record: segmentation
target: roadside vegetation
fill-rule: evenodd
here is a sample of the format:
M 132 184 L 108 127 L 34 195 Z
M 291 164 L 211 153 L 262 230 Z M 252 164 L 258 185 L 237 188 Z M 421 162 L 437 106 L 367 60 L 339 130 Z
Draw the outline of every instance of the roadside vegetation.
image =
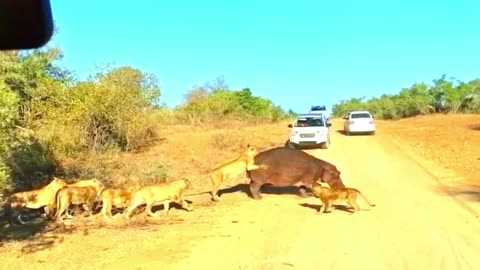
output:
M 163 137 L 162 133 L 167 126 L 186 125 L 191 127 L 214 126 L 226 126 L 241 122 L 245 124 L 274 123 L 291 117 L 294 113 L 285 111 L 270 100 L 254 95 L 251 89 L 230 89 L 221 76 L 201 86 L 196 86 L 186 93 L 184 102 L 176 108 L 163 106 L 159 78 L 130 66 L 102 66 L 86 80 L 78 80 L 72 71 L 62 67 L 59 63 L 63 56 L 59 48 L 47 46 L 37 50 L 0 52 L 0 188 L 6 193 L 16 190 L 30 189 L 45 184 L 49 176 L 54 175 L 67 178 L 99 177 L 105 179 L 111 178 L 114 172 L 122 168 L 145 180 L 163 181 L 169 175 L 165 165 L 157 163 L 148 170 L 132 168 L 127 160 L 123 164 L 112 161 L 112 157 L 141 150 L 158 143 Z
M 415 83 L 411 87 L 401 89 L 398 94 L 388 95 L 384 95 L 367 99 L 365 97 L 343 100 L 333 106 L 332 111 L 333 115 L 337 117 L 343 117 L 348 111 L 355 110 L 368 110 L 373 114 L 376 119 L 398 119 L 434 113 L 480 113 L 480 79 L 473 80 L 468 82 L 463 82 L 452 79 L 447 79 L 444 74 L 441 78 L 433 80 L 433 84 L 429 85 L 425 83 Z

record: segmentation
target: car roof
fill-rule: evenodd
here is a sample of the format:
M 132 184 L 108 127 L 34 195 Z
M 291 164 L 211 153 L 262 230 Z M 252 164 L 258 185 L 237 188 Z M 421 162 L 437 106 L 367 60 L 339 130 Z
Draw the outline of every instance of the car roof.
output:
M 302 113 L 304 114 L 299 114 L 298 117 L 316 117 L 318 118 L 324 116 L 324 114 L 322 113 Z
M 363 110 L 365 111 L 350 111 L 349 114 L 365 113 L 371 114 L 369 111 Z

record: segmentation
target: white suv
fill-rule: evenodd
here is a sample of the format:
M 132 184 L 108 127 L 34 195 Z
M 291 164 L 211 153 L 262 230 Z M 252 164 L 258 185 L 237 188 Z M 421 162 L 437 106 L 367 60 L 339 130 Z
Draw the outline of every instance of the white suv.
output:
M 297 116 L 293 123 L 288 125 L 289 128 L 291 128 L 291 132 L 290 137 L 286 144 L 287 147 L 295 148 L 299 146 L 306 145 L 320 145 L 322 149 L 327 149 L 330 144 L 330 129 L 331 123 L 329 123 L 325 115 L 317 113 L 309 113 L 307 114 L 301 114 Z
M 348 135 L 355 133 L 368 133 L 374 136 L 375 132 L 375 123 L 373 117 L 369 111 L 352 111 L 343 117 L 344 121 L 344 132 Z

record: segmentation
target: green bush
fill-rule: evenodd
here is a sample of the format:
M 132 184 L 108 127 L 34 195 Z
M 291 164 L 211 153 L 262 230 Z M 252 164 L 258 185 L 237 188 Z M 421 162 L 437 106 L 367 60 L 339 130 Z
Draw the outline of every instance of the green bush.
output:
M 202 87 L 191 90 L 186 96 L 184 104 L 176 108 L 180 121 L 192 124 L 214 123 L 219 121 L 240 120 L 254 122 L 275 122 L 285 119 L 290 116 L 280 106 L 276 106 L 269 100 L 264 98 L 253 96 L 250 89 L 246 88 L 239 91 L 224 89 L 216 89 L 209 91 Z
M 438 112 L 446 112 L 480 113 L 479 102 L 480 104 L 480 80 L 474 80 L 466 83 L 462 82 L 458 83 L 446 79 L 445 74 L 441 78 L 433 81 L 433 85 L 429 85 L 422 83 L 413 84 L 411 87 L 402 89 L 398 94 L 392 95 L 383 95 L 380 97 L 374 97 L 368 100 L 364 100 L 364 98 L 352 98 L 348 100 L 343 100 L 334 105 L 332 109 L 334 116 L 344 116 L 348 111 L 357 110 L 368 110 L 378 119 L 397 119 Z

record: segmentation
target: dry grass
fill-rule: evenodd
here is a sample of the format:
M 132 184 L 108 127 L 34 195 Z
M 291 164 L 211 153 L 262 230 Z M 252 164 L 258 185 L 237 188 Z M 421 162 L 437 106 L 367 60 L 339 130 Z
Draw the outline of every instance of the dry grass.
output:
M 144 183 L 160 182 L 183 177 L 194 179 L 200 178 L 210 170 L 232 159 L 250 143 L 261 149 L 269 148 L 273 146 L 283 145 L 288 135 L 287 122 L 267 125 L 258 125 L 230 122 L 227 127 L 170 125 L 160 127 L 162 139 L 154 146 L 130 153 L 121 153 L 113 151 L 102 155 L 90 155 L 75 159 L 65 159 L 61 161 L 64 171 L 68 178 L 81 178 L 96 177 L 110 184 L 115 185 L 121 184 L 127 181 L 138 180 Z M 269 130 L 268 136 L 263 135 L 265 130 Z
M 480 128 L 480 115 L 451 115 L 438 114 L 434 115 L 422 116 L 396 121 L 380 121 L 382 132 L 386 132 L 390 135 L 401 140 L 405 145 L 409 146 L 418 154 L 448 169 L 452 169 L 465 178 L 465 181 L 470 184 L 480 185 Z

